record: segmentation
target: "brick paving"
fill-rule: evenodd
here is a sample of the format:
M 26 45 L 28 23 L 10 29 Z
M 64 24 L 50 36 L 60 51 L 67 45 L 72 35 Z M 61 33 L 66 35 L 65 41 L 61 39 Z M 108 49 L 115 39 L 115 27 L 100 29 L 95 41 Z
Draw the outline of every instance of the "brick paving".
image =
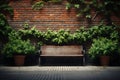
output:
M 44 66 L 40 67 L 38 66 L 34 66 L 32 67 L 0 67 L 0 80 L 120 80 L 120 67 L 104 67 L 88 66 L 81 66 L 83 67 L 75 66 Z

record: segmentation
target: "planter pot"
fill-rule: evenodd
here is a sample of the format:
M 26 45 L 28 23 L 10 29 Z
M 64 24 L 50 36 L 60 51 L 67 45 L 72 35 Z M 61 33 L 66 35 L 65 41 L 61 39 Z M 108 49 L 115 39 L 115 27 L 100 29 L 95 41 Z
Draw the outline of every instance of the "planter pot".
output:
M 110 57 L 108 56 L 100 56 L 100 60 L 101 66 L 108 66 L 110 61 Z
M 17 66 L 23 66 L 24 64 L 25 59 L 25 55 L 14 55 L 14 59 L 16 67 Z

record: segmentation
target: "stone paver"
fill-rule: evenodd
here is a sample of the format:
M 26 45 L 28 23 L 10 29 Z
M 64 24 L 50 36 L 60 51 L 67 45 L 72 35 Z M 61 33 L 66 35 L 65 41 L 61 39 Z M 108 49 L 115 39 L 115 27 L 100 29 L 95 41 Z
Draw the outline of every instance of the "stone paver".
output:
M 35 66 L 31 67 L 27 66 L 29 67 L 0 67 L 0 80 L 120 80 L 120 67 L 104 67 L 88 66 L 41 66 L 43 67 Z

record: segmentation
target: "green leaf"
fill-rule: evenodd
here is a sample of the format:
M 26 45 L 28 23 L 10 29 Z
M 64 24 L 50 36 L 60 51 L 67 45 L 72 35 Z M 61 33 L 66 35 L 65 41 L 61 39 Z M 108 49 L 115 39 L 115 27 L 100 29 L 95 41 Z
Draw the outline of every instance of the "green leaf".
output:
M 86 15 L 86 18 L 91 18 L 91 15 Z
M 39 10 L 43 8 L 44 6 L 44 2 L 42 1 L 38 1 L 40 2 L 36 2 L 36 3 L 32 5 L 32 8 L 35 10 Z
M 66 3 L 66 10 L 69 10 L 71 7 L 72 6 L 71 3 Z
M 80 8 L 80 5 L 78 4 L 74 4 L 75 9 L 76 8 Z

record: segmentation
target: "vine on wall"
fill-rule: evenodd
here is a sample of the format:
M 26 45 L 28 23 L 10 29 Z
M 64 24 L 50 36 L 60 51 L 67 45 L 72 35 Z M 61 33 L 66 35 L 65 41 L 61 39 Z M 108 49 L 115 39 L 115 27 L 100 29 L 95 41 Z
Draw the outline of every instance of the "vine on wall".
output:
M 6 16 L 10 15 L 8 16 L 13 16 L 13 11 L 12 7 L 7 4 L 9 4 L 9 0 L 0 0 L 0 54 L 4 44 L 5 43 L 8 41 L 8 36 L 10 35 L 8 35 L 12 30 L 13 29 L 9 26 Z
M 118 17 L 119 17 L 120 10 L 119 12 L 120 5 L 120 1 L 118 0 L 68 0 L 68 3 L 66 5 L 66 9 L 70 9 L 72 7 L 76 8 L 78 11 L 78 12 L 77 16 L 81 16 L 82 15 L 86 17 L 87 18 L 91 18 L 89 19 L 94 20 L 98 15 L 102 15 L 102 20 L 105 20 L 109 26 L 110 24 L 111 26 L 112 22 L 111 17 L 113 14 Z M 93 16 L 91 16 L 91 11 L 94 11 L 95 13 L 95 15 Z
M 103 15 L 101 16 L 102 18 L 101 22 L 103 19 L 106 23 L 107 22 L 108 25 L 111 25 L 112 23 L 111 17 L 113 14 L 118 17 L 119 17 L 120 10 L 119 12 L 120 6 L 120 1 L 118 0 L 67 0 L 66 7 L 67 10 L 69 10 L 73 7 L 77 9 L 78 13 L 77 16 L 80 17 L 78 16 L 83 16 L 88 19 L 94 20 L 98 15 Z M 32 5 L 33 9 L 39 10 L 43 8 L 45 4 L 45 3 L 50 2 L 61 2 L 64 0 L 40 0 L 38 3 L 37 1 L 34 5 L 33 3 L 33 7 Z M 95 13 L 95 15 L 93 16 L 91 16 L 91 12 L 94 11 Z
M 120 34 L 117 30 L 117 27 L 115 26 L 109 26 L 101 24 L 98 25 L 90 27 L 92 28 L 87 29 L 87 30 L 83 27 L 79 29 L 74 32 L 68 31 L 70 30 L 65 30 L 61 29 L 57 31 L 55 31 L 48 29 L 47 30 L 43 32 L 44 31 L 40 31 L 36 29 L 34 28 L 36 27 L 25 29 L 27 28 L 25 28 L 21 30 L 19 30 L 19 35 L 23 38 L 30 39 L 31 37 L 37 39 L 44 44 L 50 45 L 48 44 L 57 45 L 76 45 L 76 44 L 78 45 L 86 43 L 87 41 L 91 41 L 96 38 L 103 37 L 105 37 L 112 40 L 118 40 L 120 39 L 119 34 Z
M 9 0 L 0 0 L 0 35 L 1 41 L 5 42 L 5 40 L 8 36 L 8 33 L 11 32 L 12 29 L 9 25 L 7 21 L 6 16 L 11 15 L 9 16 L 13 16 L 13 8 L 12 7 L 7 4 L 9 4 Z
M 55 3 L 59 3 L 63 1 L 61 0 L 42 0 L 35 2 L 32 6 L 32 8 L 35 10 L 39 10 L 43 8 L 45 4 L 50 2 Z M 35 0 L 33 0 L 33 1 L 34 1 Z

